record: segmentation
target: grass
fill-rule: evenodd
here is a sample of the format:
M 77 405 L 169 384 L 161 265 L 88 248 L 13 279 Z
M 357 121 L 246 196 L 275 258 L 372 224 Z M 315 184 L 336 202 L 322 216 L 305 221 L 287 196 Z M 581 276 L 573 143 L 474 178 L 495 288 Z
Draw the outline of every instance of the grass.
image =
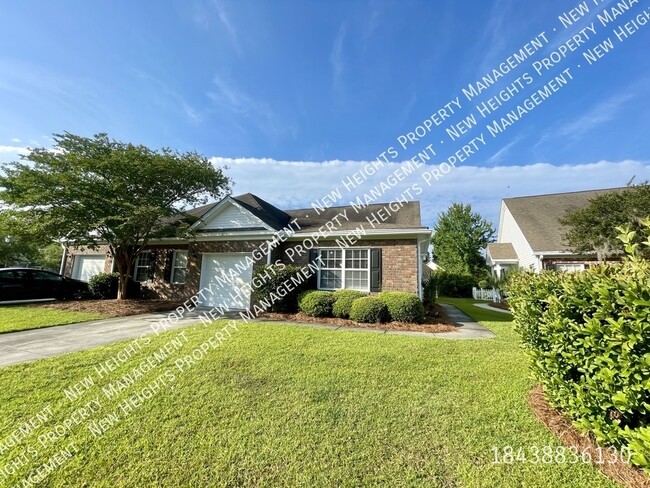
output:
M 0 417 L 6 428 L 0 432 L 0 444 L 14 428 L 51 404 L 54 417 L 9 451 L 0 452 L 0 485 L 15 483 L 73 441 L 78 452 L 43 481 L 43 486 L 378 486 L 479 487 L 616 487 L 591 465 L 521 462 L 494 464 L 492 447 L 560 446 L 556 439 L 534 417 L 526 403 L 531 386 L 526 363 L 507 315 L 474 307 L 466 300 L 447 300 L 481 321 L 498 335 L 496 339 L 459 341 L 326 330 L 275 324 L 241 324 L 238 331 L 182 374 L 173 363 L 212 336 L 224 323 L 182 329 L 189 343 L 120 395 L 109 399 L 100 388 L 130 370 L 180 332 L 172 331 L 158 337 L 108 377 L 100 378 L 93 367 L 123 349 L 124 343 L 2 369 L 0 377 Z M 87 422 L 114 412 L 126 397 L 141 391 L 166 369 L 175 375 L 174 381 L 129 415 L 119 414 L 119 421 L 96 439 L 87 428 Z M 43 448 L 37 437 L 73 418 L 73 413 L 97 396 L 103 408 Z M 95 383 L 78 400 L 67 400 L 64 389 L 90 375 Z M 30 446 L 37 452 L 5 480 L 1 468 Z
M 12 332 L 53 326 L 94 320 L 105 318 L 103 314 L 87 312 L 76 312 L 52 309 L 48 309 L 43 307 L 15 306 L 2 306 L 0 309 L 0 333 Z

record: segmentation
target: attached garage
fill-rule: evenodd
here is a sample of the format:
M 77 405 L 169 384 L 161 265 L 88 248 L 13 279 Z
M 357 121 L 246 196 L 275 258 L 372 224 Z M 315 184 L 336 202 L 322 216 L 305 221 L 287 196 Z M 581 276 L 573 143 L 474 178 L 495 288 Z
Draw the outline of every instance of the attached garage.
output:
M 79 254 L 74 257 L 74 260 L 72 278 L 87 282 L 94 276 L 100 273 L 104 272 L 105 260 L 106 258 L 104 254 L 94 255 L 89 255 Z
M 250 305 L 250 285 L 252 278 L 252 263 L 246 264 L 245 257 L 250 254 L 244 253 L 206 253 L 202 255 L 200 288 L 203 292 L 198 305 L 205 307 L 225 307 L 236 310 L 247 310 Z

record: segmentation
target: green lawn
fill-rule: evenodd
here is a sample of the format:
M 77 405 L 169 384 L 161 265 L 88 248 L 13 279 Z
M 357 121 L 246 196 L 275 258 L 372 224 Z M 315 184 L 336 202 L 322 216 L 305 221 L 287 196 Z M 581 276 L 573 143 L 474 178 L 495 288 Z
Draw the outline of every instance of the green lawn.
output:
M 0 333 L 19 331 L 80 322 L 106 318 L 102 315 L 97 313 L 77 312 L 49 309 L 39 307 L 17 306 L 2 306 L 0 309 Z
M 559 446 L 558 442 L 530 412 L 525 401 L 532 384 L 508 316 L 472 307 L 467 301 L 448 300 L 484 322 L 498 337 L 492 340 L 455 341 L 265 324 L 242 324 L 231 337 L 182 374 L 174 365 L 174 361 L 208 339 L 225 323 L 183 329 L 190 341 L 160 365 L 176 378 L 129 416 L 118 412 L 117 423 L 96 439 L 85 424 L 117 410 L 117 405 L 160 376 L 162 369 L 151 371 L 124 392 L 109 400 L 100 388 L 125 373 L 180 332 L 176 330 L 160 336 L 108 377 L 100 380 L 93 366 L 123 349 L 124 343 L 46 360 L 3 368 L 0 375 L 0 417 L 5 428 L 0 435 L 0 443 L 16 426 L 51 404 L 54 417 L 9 451 L 0 454 L 0 485 L 13 484 L 73 441 L 77 453 L 45 478 L 43 486 L 360 486 L 493 487 L 616 487 L 590 465 L 514 463 L 494 465 L 492 447 Z M 73 412 L 98 396 L 103 408 L 43 448 L 37 437 L 72 418 Z M 25 466 L 4 480 L 1 468 L 30 446 L 38 448 Z M 90 374 L 96 383 L 81 398 L 70 401 L 62 390 Z

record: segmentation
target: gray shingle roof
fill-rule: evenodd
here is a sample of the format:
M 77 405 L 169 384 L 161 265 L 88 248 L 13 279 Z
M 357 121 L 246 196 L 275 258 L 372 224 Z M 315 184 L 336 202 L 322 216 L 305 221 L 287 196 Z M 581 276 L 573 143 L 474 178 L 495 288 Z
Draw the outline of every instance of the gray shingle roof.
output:
M 514 248 L 511 243 L 491 243 L 487 245 L 487 250 L 492 260 L 517 260 L 518 257 Z
M 584 208 L 588 205 L 590 200 L 598 195 L 615 191 L 621 191 L 626 188 L 611 188 L 576 192 L 509 198 L 503 200 L 534 252 L 569 251 L 568 247 L 564 242 L 565 228 L 560 224 L 559 219 L 563 218 L 567 212 L 574 211 Z
M 420 214 L 420 206 L 418 201 L 402 203 L 403 206 L 394 212 L 389 210 L 387 204 L 371 204 L 357 210 L 353 206 L 332 207 L 320 212 L 320 216 L 313 208 L 305 209 L 287 210 L 286 213 L 296 220 L 302 231 L 314 231 L 335 217 L 338 213 L 346 212 L 346 217 L 350 220 L 339 219 L 341 225 L 336 230 L 351 230 L 357 228 L 359 224 L 366 224 L 366 229 L 370 228 L 367 218 L 371 218 L 384 208 L 382 212 L 388 215 L 385 221 L 380 221 L 375 226 L 379 229 L 407 229 L 422 228 Z
M 351 206 L 332 207 L 320 212 L 320 216 L 313 208 L 302 209 L 282 210 L 251 193 L 231 197 L 249 211 L 273 228 L 279 230 L 286 226 L 290 220 L 295 218 L 302 231 L 308 232 L 316 230 L 339 214 L 345 211 L 349 220 L 339 219 L 340 225 L 337 230 L 353 230 L 361 223 L 366 223 L 366 228 L 370 227 L 366 218 L 371 216 L 385 207 L 384 213 L 389 217 L 375 224 L 377 229 L 406 229 L 423 228 L 421 223 L 419 202 L 405 202 L 397 211 L 392 211 L 388 208 L 388 204 L 372 204 L 357 210 Z M 185 213 L 199 219 L 212 209 L 218 203 L 212 203 L 185 211 Z

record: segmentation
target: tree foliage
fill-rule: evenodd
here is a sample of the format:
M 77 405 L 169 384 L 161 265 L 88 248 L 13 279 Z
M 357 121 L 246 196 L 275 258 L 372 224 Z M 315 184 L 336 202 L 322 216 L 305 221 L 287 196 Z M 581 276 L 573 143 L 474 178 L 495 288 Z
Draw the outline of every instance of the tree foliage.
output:
M 621 191 L 612 192 L 601 194 L 590 200 L 589 205 L 582 209 L 568 213 L 559 222 L 566 227 L 565 242 L 577 254 L 590 254 L 595 253 L 600 261 L 623 252 L 622 242 L 617 239 L 617 227 L 626 226 L 637 232 L 637 239 L 641 239 L 641 221 L 650 216 L 650 185 L 645 183 L 629 187 Z
M 466 274 L 478 277 L 485 273 L 486 264 L 481 252 L 494 238 L 495 230 L 490 222 L 482 218 L 480 214 L 473 212 L 471 205 L 465 205 L 461 203 L 453 203 L 446 211 L 440 214 L 434 228 L 434 233 L 432 238 L 433 252 L 437 262 L 447 273 Z
M 39 237 L 32 234 L 29 228 L 24 227 L 21 222 L 6 211 L 0 211 L 0 267 L 20 265 L 26 265 L 43 268 L 58 272 L 61 263 L 62 251 L 61 245 Z
M 180 206 L 204 203 L 209 196 L 220 198 L 229 186 L 230 180 L 204 157 L 195 152 L 179 153 L 168 148 L 153 150 L 141 145 L 119 142 L 102 133 L 89 138 L 66 133 L 54 135 L 54 148 L 34 148 L 18 162 L 10 163 L 4 167 L 4 176 L 0 176 L 0 201 L 9 206 L 8 212 L 33 234 L 42 238 L 63 239 L 74 245 L 94 248 L 103 243 L 107 244 L 120 274 L 120 298 L 124 298 L 128 277 L 131 273 L 137 255 L 151 237 L 169 227 L 170 218 L 178 215 Z

